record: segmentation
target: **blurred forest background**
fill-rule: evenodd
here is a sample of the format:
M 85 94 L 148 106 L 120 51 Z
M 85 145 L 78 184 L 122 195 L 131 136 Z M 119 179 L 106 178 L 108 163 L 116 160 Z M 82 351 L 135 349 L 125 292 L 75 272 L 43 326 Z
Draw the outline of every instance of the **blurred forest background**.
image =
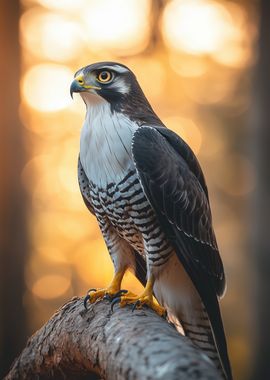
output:
M 85 111 L 83 103 L 76 95 L 74 101 L 70 98 L 69 88 L 74 72 L 83 66 L 97 61 L 110 60 L 122 62 L 133 70 L 153 107 L 167 126 L 179 134 L 191 145 L 203 168 L 209 189 L 215 229 L 226 271 L 228 284 L 227 293 L 221 304 L 235 379 L 270 379 L 269 370 L 263 366 L 269 352 L 269 266 L 268 217 L 269 213 L 268 126 L 270 88 L 270 2 L 246 0 L 229 1 L 213 0 L 8 0 L 0 2 L 0 124 L 1 201 L 0 270 L 0 378 L 6 372 L 11 362 L 26 342 L 26 338 L 42 325 L 59 306 L 74 295 L 84 295 L 90 287 L 106 286 L 112 277 L 112 266 L 94 217 L 90 215 L 80 196 L 76 173 L 80 131 Z M 131 274 L 125 280 L 125 286 L 136 292 L 140 291 L 140 286 Z

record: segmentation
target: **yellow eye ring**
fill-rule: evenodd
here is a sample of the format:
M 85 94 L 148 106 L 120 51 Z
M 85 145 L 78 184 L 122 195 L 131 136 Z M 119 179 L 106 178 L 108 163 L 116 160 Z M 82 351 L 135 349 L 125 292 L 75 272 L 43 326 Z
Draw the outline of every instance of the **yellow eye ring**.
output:
M 98 74 L 97 79 L 99 82 L 104 83 L 108 82 L 112 79 L 112 75 L 110 71 L 103 71 Z

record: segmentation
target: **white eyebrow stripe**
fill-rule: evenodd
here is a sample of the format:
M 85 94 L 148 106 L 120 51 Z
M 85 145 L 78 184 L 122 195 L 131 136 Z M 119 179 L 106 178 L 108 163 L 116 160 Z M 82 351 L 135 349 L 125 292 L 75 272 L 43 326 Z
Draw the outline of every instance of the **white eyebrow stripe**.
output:
M 114 70 L 119 73 L 123 73 L 128 72 L 130 71 L 126 68 L 122 66 L 118 65 L 112 65 L 114 66 L 106 65 L 108 66 L 104 66 L 100 69 L 109 69 Z

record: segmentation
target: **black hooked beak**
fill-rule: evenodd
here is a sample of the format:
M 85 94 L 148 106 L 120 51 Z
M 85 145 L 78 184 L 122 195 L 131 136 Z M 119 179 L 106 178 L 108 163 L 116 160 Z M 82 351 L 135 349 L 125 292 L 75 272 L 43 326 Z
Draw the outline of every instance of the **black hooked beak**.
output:
M 79 83 L 76 78 L 75 78 L 71 84 L 70 89 L 70 94 L 73 99 L 73 94 L 74 92 L 78 92 L 85 91 L 85 90 Z
M 91 85 L 87 85 L 82 75 L 80 75 L 76 77 L 71 84 L 70 89 L 70 94 L 73 99 L 73 93 L 75 92 L 79 93 L 78 92 L 88 91 L 92 89 L 93 90 L 101 90 L 101 87 L 99 87 Z

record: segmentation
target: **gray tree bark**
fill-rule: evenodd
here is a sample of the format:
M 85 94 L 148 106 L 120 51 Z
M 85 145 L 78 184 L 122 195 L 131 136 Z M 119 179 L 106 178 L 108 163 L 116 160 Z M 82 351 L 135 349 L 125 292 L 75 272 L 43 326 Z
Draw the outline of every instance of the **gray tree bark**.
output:
M 26 379 L 80 379 L 137 380 L 157 380 L 161 379 L 172 380 L 190 379 L 217 380 L 221 378 L 213 363 L 207 358 L 205 354 L 195 347 L 189 339 L 179 334 L 175 328 L 148 308 L 144 308 L 133 312 L 129 306 L 120 309 L 116 306 L 112 314 L 109 301 L 100 301 L 88 306 L 88 310 L 84 309 L 82 298 L 74 298 L 57 311 L 47 323 L 31 337 L 21 354 L 15 361 L 5 380 Z

